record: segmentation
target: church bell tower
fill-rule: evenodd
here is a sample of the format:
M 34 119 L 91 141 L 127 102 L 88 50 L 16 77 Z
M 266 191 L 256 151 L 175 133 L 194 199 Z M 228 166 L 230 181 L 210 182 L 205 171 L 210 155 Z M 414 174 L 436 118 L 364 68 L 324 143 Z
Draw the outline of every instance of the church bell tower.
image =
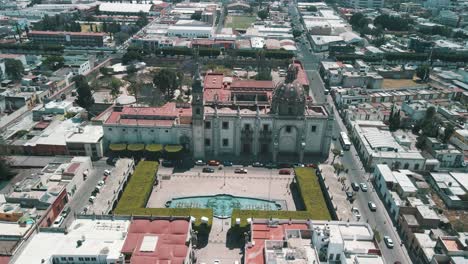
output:
M 197 64 L 193 78 L 192 85 L 192 131 L 193 153 L 193 157 L 197 159 L 203 159 L 205 155 L 205 151 L 204 146 L 205 142 L 204 135 L 204 106 L 203 91 L 204 93 L 203 84 L 199 70 L 199 65 Z

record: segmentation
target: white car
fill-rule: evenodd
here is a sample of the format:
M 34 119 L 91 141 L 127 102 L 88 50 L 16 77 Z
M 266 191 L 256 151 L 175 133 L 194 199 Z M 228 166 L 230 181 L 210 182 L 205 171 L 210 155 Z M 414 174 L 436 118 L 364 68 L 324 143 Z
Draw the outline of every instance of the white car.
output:
M 89 198 L 89 202 L 93 203 L 96 198 L 95 196 L 90 196 Z
M 202 160 L 197 160 L 196 162 L 195 160 L 195 165 L 200 166 L 204 166 L 205 164 L 206 163 Z
M 105 176 L 109 176 L 111 173 L 111 171 L 106 169 L 105 171 L 104 169 L 104 174 Z
M 58 217 L 57 217 L 52 226 L 52 227 L 57 228 L 59 228 L 62 223 L 63 223 L 64 219 L 65 218 L 61 215 Z
M 369 209 L 374 212 L 375 210 L 376 212 L 377 207 L 375 203 L 370 201 L 369 200 L 368 205 Z
M 383 239 L 388 248 L 393 248 L 394 246 L 393 240 L 388 236 L 384 236 L 384 238 Z
M 360 187 L 363 192 L 367 192 L 368 188 L 366 183 L 360 183 Z
M 352 207 L 352 210 L 351 210 L 354 215 L 355 215 L 358 220 L 361 218 L 361 215 L 358 208 L 354 207 Z

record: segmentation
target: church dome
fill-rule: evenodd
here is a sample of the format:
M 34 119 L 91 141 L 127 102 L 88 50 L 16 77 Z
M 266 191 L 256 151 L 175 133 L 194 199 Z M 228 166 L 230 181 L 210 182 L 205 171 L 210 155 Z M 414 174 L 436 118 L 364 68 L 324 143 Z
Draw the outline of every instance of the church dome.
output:
M 285 115 L 296 116 L 304 114 L 305 104 L 305 93 L 303 88 L 300 84 L 296 82 L 290 83 L 282 83 L 278 84 L 273 93 L 272 102 L 272 112 L 281 115 Z

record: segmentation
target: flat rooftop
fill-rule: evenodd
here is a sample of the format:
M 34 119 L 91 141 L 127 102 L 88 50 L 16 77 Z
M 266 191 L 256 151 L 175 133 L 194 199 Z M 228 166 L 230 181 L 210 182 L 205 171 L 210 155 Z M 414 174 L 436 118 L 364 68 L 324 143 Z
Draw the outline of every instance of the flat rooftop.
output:
M 103 220 L 77 219 L 71 225 L 67 234 L 56 232 L 40 232 L 34 236 L 26 246 L 18 258 L 11 263 L 26 264 L 35 263 L 43 259 L 47 263 L 52 263 L 52 257 L 55 255 L 78 255 L 89 256 L 106 255 L 110 258 L 117 259 L 120 255 L 120 251 L 124 243 L 130 222 L 129 220 Z M 77 246 L 77 240 L 84 240 L 81 246 Z

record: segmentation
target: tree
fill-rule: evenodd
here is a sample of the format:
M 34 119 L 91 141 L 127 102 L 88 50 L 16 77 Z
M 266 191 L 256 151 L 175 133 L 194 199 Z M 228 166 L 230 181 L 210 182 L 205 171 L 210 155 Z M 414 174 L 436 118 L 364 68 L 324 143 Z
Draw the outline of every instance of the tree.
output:
M 48 56 L 43 61 L 44 66 L 53 71 L 55 71 L 63 67 L 64 65 L 64 57 L 62 56 Z
M 86 79 L 83 75 L 77 75 L 73 80 L 75 83 L 77 94 L 77 98 L 75 101 L 78 105 L 88 110 L 94 103 L 94 99 L 91 92 L 91 88 L 88 83 Z
M 400 110 L 396 111 L 396 107 L 394 104 L 391 109 L 391 112 L 389 118 L 389 130 L 393 132 L 394 131 L 398 130 L 400 127 L 401 119 L 400 114 Z
M 445 143 L 447 143 L 455 131 L 454 126 L 452 124 L 448 124 L 445 128 L 444 133 L 442 140 Z
M 349 21 L 352 26 L 356 29 L 360 29 L 364 27 L 365 26 L 367 26 L 368 22 L 366 18 L 362 13 L 358 12 L 358 13 L 353 14 Z
M 416 146 L 417 148 L 422 150 L 423 148 L 424 150 L 426 139 L 427 137 L 423 135 L 417 137 Z
M 147 16 L 144 12 L 140 11 L 138 16 L 138 20 L 136 21 L 136 25 L 140 28 L 144 27 L 145 26 L 149 23 Z
M 22 62 L 18 60 L 12 59 L 6 59 L 5 62 L 5 72 L 8 76 L 10 78 L 16 81 L 21 80 L 24 70 L 24 68 Z
M 202 18 L 202 17 L 201 13 L 197 12 L 196 12 L 191 15 L 191 19 L 200 21 Z
M 269 13 L 266 9 L 263 9 L 261 10 L 257 13 L 258 17 L 262 20 L 265 20 L 267 17 L 268 19 Z
M 10 180 L 15 174 L 12 170 L 8 161 L 5 157 L 0 157 L 0 181 Z
M 333 164 L 333 166 L 337 175 L 338 175 L 343 171 L 345 170 L 344 166 L 340 163 L 335 163 L 337 164 Z
M 136 61 L 140 61 L 142 58 L 143 57 L 142 54 L 137 51 L 133 50 L 129 50 L 123 55 L 122 59 L 122 63 L 124 64 L 128 64 L 129 62 Z
M 138 71 L 139 70 L 137 70 L 135 65 L 131 64 L 132 65 L 128 65 L 127 68 L 127 74 L 132 74 Z
M 130 37 L 128 33 L 124 32 L 118 32 L 114 34 L 114 39 L 117 45 L 119 45 L 123 43 Z
M 175 71 L 174 70 L 166 69 L 162 69 L 154 76 L 153 81 L 154 84 L 165 96 L 168 99 L 172 97 L 174 92 L 178 86 L 176 85 L 178 84 L 177 75 Z
M 110 85 L 111 91 L 111 95 L 114 97 L 118 97 L 116 96 L 120 94 L 120 88 L 122 85 L 123 84 L 121 80 L 117 78 L 113 77 L 112 76 Z
M 333 156 L 333 160 L 332 160 L 331 164 L 334 164 L 336 157 L 340 155 L 341 154 L 341 150 L 339 149 L 333 148 L 332 151 Z
M 301 36 L 303 32 L 302 31 L 298 29 L 294 29 L 292 32 L 294 38 L 297 38 Z
M 397 16 L 393 16 L 385 14 L 383 14 L 378 16 L 374 19 L 374 23 L 375 27 L 380 26 L 384 29 L 386 29 L 392 31 L 405 31 L 409 30 L 410 26 L 413 22 L 411 19 L 401 17 Z
M 422 81 L 426 81 L 429 77 L 430 73 L 430 67 L 427 65 L 421 65 L 423 66 L 419 66 L 416 71 L 416 76 L 422 80 Z

